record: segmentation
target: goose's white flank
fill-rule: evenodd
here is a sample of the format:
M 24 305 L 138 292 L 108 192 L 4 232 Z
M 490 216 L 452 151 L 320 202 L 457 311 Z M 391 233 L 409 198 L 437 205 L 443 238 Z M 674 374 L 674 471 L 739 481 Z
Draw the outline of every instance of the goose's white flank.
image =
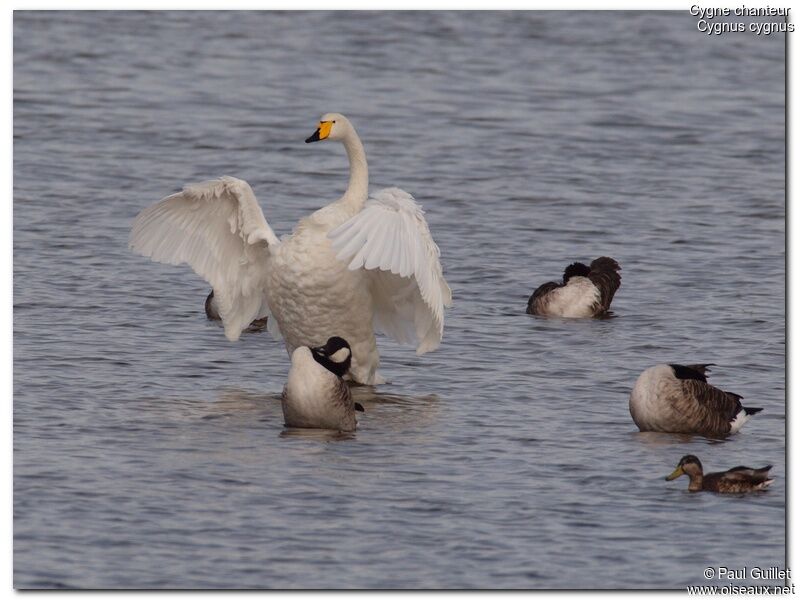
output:
M 414 343 L 418 355 L 437 349 L 443 336 L 444 308 L 451 306 L 451 291 L 443 276 L 438 249 L 431 236 L 421 207 L 409 194 L 397 188 L 382 189 L 368 198 L 368 169 L 364 148 L 352 124 L 342 114 L 330 113 L 322 117 L 314 134 L 305 142 L 331 140 L 343 143 L 350 163 L 349 185 L 341 198 L 300 220 L 291 235 L 279 240 L 267 222 L 250 186 L 243 180 L 227 177 L 189 186 L 142 211 L 135 220 L 130 237 L 131 249 L 160 263 L 187 264 L 211 284 L 227 338 L 234 342 L 254 319 L 268 317 L 267 326 L 275 339 L 283 338 L 289 356 L 296 348 L 320 346 L 335 335 L 349 340 L 353 358 L 348 378 L 365 385 L 385 382 L 378 373 L 379 359 L 375 338 L 376 329 L 401 343 Z

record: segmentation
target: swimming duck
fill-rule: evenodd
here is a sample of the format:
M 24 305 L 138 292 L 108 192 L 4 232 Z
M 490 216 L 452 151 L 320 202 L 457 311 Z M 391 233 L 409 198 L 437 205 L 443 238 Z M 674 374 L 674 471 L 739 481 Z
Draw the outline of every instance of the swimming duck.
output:
M 356 427 L 355 410 L 363 411 L 363 407 L 353 401 L 349 387 L 342 379 L 351 366 L 351 349 L 347 341 L 340 337 L 335 336 L 330 338 L 324 346 L 313 348 L 302 346 L 293 351 L 288 379 L 282 395 L 282 405 L 285 423 L 287 427 L 329 429 L 343 431 L 353 431 Z
M 577 261 L 565 268 L 562 282 L 548 282 L 536 289 L 529 299 L 526 313 L 536 315 L 577 318 L 600 317 L 607 314 L 614 296 L 621 283 L 620 267 L 616 260 L 608 257 L 598 257 L 588 266 Z
M 186 263 L 211 284 L 227 338 L 235 341 L 254 319 L 268 317 L 267 327 L 275 339 L 283 338 L 288 355 L 301 346 L 317 347 L 334 334 L 344 336 L 352 347 L 352 364 L 347 378 L 366 385 L 385 382 L 378 372 L 379 356 L 375 339 L 376 329 L 402 343 L 414 343 L 418 355 L 437 349 L 442 339 L 445 307 L 451 306 L 451 291 L 443 276 L 437 245 L 433 241 L 421 207 L 408 192 L 393 187 L 375 192 L 368 201 L 368 168 L 363 146 L 351 122 L 339 113 L 324 114 L 307 142 L 336 141 L 343 143 L 351 166 L 348 188 L 340 199 L 300 220 L 291 235 L 279 240 L 267 222 L 250 186 L 243 180 L 227 177 L 190 186 L 143 210 L 134 221 L 129 244 L 133 250 L 156 261 L 172 264 Z
M 697 457 L 693 455 L 686 455 L 680 461 L 676 469 L 664 479 L 670 481 L 686 474 L 690 479 L 688 490 L 693 492 L 700 491 L 710 491 L 722 493 L 738 493 L 758 491 L 766 489 L 774 480 L 769 478 L 770 465 L 757 469 L 744 466 L 738 466 L 724 472 L 710 473 L 704 476 L 702 465 Z
M 692 433 L 712 437 L 723 437 L 737 432 L 752 416 L 763 409 L 743 407 L 740 401 L 743 396 L 721 390 L 707 383 L 706 373 L 711 364 L 680 365 L 676 364 L 661 364 L 646 369 L 638 378 L 631 393 L 629 405 L 631 416 L 641 431 L 655 431 L 677 433 Z
M 205 312 L 208 319 L 214 321 L 221 321 L 221 317 L 214 296 L 213 289 L 207 297 L 204 306 Z M 267 325 L 267 317 L 256 319 L 254 319 L 247 328 L 242 331 L 246 333 L 251 333 L 263 331 Z

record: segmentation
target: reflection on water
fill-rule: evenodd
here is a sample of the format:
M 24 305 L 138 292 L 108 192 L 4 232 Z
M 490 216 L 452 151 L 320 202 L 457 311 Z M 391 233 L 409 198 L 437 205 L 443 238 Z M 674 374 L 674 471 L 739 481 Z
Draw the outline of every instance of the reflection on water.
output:
M 382 393 L 379 388 L 371 386 L 352 386 L 351 390 L 354 401 L 361 403 L 365 410 L 357 415 L 358 424 L 356 431 L 351 433 L 321 430 L 286 428 L 280 436 L 299 436 L 309 439 L 317 439 L 325 441 L 352 439 L 365 429 L 384 432 L 393 431 L 401 432 L 410 428 L 428 427 L 434 424 L 439 412 L 438 405 L 439 397 L 434 394 L 412 396 L 390 393 Z
M 437 394 L 422 394 L 415 396 L 384 392 L 382 388 L 369 387 L 352 387 L 354 401 L 361 403 L 366 412 L 358 414 L 359 425 L 357 429 L 392 430 L 402 431 L 410 428 L 428 427 L 435 424 L 440 413 L 439 398 Z
M 427 407 L 440 401 L 436 394 L 430 394 L 414 396 L 385 392 L 380 387 L 368 386 L 359 386 L 351 389 L 354 400 L 362 403 L 362 405 L 366 406 L 372 403 L 391 404 L 406 406 L 410 408 L 417 407 Z
M 223 411 L 242 411 L 263 410 L 267 404 L 281 401 L 281 393 L 254 393 L 243 389 L 231 388 L 225 388 L 218 393 L 217 399 L 213 404 L 209 405 L 209 409 Z
M 299 438 L 312 441 L 323 441 L 325 442 L 350 440 L 355 439 L 355 432 L 347 432 L 323 429 L 291 428 L 287 428 L 280 432 L 280 437 L 285 438 Z
M 711 443 L 720 440 L 714 440 L 697 435 L 690 434 L 674 433 L 650 432 L 652 431 L 640 432 L 637 431 L 630 434 L 633 439 L 642 444 L 656 448 L 663 447 L 674 447 L 679 448 L 683 445 L 693 441 Z
M 701 565 L 784 565 L 785 513 L 784 36 L 703 36 L 685 14 L 665 12 L 364 13 L 116 12 L 14 13 L 14 574 L 16 587 L 522 588 L 676 588 L 702 582 Z M 130 253 L 125 240 L 139 210 L 187 184 L 226 174 L 249 181 L 277 235 L 288 234 L 300 218 L 340 196 L 347 182 L 343 148 L 302 142 L 321 113 L 336 110 L 349 115 L 365 143 L 373 188 L 400 185 L 422 202 L 454 296 L 441 348 L 426 356 L 380 338 L 381 372 L 392 385 L 352 388 L 363 407 L 356 432 L 345 435 L 285 429 L 279 398 L 290 366 L 283 344 L 260 332 L 230 343 L 202 311 L 209 286 L 186 268 L 157 265 Z M 727 387 L 765 409 L 728 440 L 637 432 L 628 411 L 629 390 L 643 369 L 660 362 L 718 363 Z M 617 318 L 592 321 L 534 318 L 524 313 L 529 294 L 572 261 L 610 255 L 622 264 L 622 285 L 612 304 Z M 735 499 L 688 492 L 662 478 L 689 452 L 714 469 L 773 462 L 776 481 L 768 493 Z
M 367 428 L 380 431 L 396 430 L 401 432 L 406 429 L 433 425 L 437 417 L 439 397 L 435 394 L 405 395 L 397 393 L 385 393 L 381 387 L 367 386 L 351 386 L 354 401 L 362 404 L 366 412 L 357 414 L 359 428 L 354 432 L 344 432 L 284 427 L 280 393 L 255 393 L 244 389 L 232 387 L 219 390 L 212 402 L 203 399 L 170 401 L 161 407 L 165 415 L 174 407 L 180 408 L 171 418 L 198 418 L 202 420 L 257 421 L 279 432 L 280 437 L 298 437 L 309 440 L 329 441 L 353 440 L 357 433 Z

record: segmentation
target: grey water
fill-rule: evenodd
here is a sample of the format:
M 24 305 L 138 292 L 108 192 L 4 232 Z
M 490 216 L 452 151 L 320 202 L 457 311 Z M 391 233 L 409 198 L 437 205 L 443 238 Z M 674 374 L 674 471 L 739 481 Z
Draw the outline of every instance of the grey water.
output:
M 14 583 L 17 588 L 672 588 L 705 583 L 703 567 L 785 567 L 785 36 L 701 33 L 687 12 L 306 12 L 15 12 L 14 20 Z M 278 399 L 290 365 L 282 344 L 259 332 L 231 344 L 202 311 L 208 285 L 188 268 L 155 264 L 127 250 L 129 228 L 138 211 L 187 184 L 227 174 L 249 181 L 276 233 L 287 234 L 299 218 L 338 198 L 348 182 L 345 152 L 336 144 L 303 144 L 321 114 L 333 110 L 349 115 L 365 144 L 374 189 L 397 184 L 422 202 L 454 296 L 441 348 L 425 356 L 381 337 L 382 372 L 392 383 L 354 390 L 366 410 L 352 436 L 285 430 Z M 641 370 L 661 362 L 715 363 L 710 381 L 763 409 L 738 435 L 722 441 L 693 436 L 639 433 L 628 412 L 628 393 Z M 562 320 L 526 316 L 526 299 L 537 285 L 559 277 L 567 263 L 614 256 L 624 269 L 611 320 Z M 688 480 L 663 481 L 684 454 L 698 455 L 708 470 L 772 464 L 776 481 L 768 492 L 741 496 L 687 493 Z

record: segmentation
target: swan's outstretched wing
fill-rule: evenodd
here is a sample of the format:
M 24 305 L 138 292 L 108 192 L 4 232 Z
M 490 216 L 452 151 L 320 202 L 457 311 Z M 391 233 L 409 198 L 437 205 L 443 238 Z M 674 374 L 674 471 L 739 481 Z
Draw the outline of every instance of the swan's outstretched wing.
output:
M 136 217 L 130 236 L 129 245 L 132 250 L 156 261 L 175 265 L 186 263 L 212 285 L 227 339 L 236 340 L 253 319 L 267 316 L 269 311 L 264 298 L 264 284 L 268 245 L 278 244 L 277 238 L 265 219 L 251 188 L 245 181 L 229 177 L 222 178 L 185 187 L 183 191 L 172 195 L 145 209 Z
M 370 272 L 375 328 L 402 343 L 417 343 L 417 355 L 436 349 L 442 340 L 445 308 L 451 306 L 451 291 L 443 276 L 438 247 L 433 241 L 421 207 L 409 194 L 397 188 L 387 188 L 374 193 L 357 215 L 329 233 L 337 258 L 348 263 L 349 270 L 364 269 Z

